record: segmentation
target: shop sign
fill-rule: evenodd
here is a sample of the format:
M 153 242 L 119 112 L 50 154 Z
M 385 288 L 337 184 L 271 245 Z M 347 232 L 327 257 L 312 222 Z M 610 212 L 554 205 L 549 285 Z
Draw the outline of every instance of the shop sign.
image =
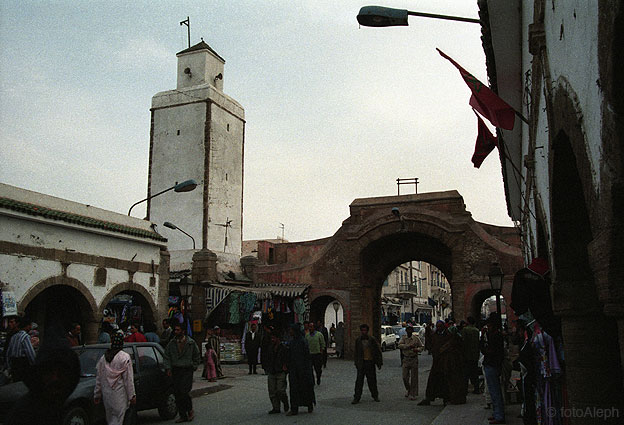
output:
M 2 291 L 2 316 L 8 316 L 18 315 L 16 298 L 14 292 L 10 291 Z

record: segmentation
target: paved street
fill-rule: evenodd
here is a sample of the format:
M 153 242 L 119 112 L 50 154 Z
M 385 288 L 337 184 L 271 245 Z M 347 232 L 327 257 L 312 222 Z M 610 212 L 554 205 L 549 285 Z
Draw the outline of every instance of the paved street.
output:
M 372 400 L 365 382 L 363 397 L 359 405 L 351 405 L 355 379 L 355 369 L 351 361 L 329 358 L 328 367 L 323 372 L 321 385 L 315 387 L 317 402 L 317 406 L 312 414 L 308 414 L 306 408 L 301 409 L 298 416 L 288 417 L 283 414 L 277 415 L 267 415 L 271 407 L 268 397 L 266 375 L 247 375 L 247 368 L 246 364 L 226 366 L 225 371 L 228 377 L 214 384 L 199 383 L 217 391 L 217 386 L 228 387 L 222 390 L 194 398 L 194 407 L 196 414 L 195 423 L 244 424 L 333 424 L 338 423 L 342 425 L 394 423 L 409 424 L 488 424 L 486 419 L 492 411 L 483 409 L 481 396 L 470 395 L 468 405 L 443 407 L 441 401 L 436 401 L 432 406 L 417 406 L 418 401 L 409 401 L 404 396 L 398 350 L 384 352 L 384 365 L 378 373 L 378 383 L 381 402 L 377 403 Z M 419 401 L 423 397 L 427 378 L 431 363 L 431 356 L 421 354 L 419 371 L 420 393 Z M 155 411 L 141 412 L 139 419 L 139 424 L 166 423 L 173 423 L 173 421 L 161 421 Z M 517 415 L 519 408 L 516 404 L 508 415 L 508 423 L 522 423 L 509 420 Z

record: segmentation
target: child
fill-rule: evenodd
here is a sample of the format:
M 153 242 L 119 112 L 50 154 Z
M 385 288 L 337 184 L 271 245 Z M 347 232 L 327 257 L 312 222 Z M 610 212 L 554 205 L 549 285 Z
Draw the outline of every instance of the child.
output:
M 206 348 L 204 373 L 203 377 L 211 382 L 216 382 L 216 352 L 210 347 L 209 343 L 206 343 L 205 348 Z

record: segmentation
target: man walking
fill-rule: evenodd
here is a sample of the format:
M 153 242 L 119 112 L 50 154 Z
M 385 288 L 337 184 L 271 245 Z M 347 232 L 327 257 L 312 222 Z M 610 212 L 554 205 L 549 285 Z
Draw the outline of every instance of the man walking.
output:
M 474 394 L 480 394 L 478 374 L 479 376 L 478 361 L 480 356 L 479 341 L 479 331 L 475 326 L 475 319 L 471 316 L 466 319 L 468 323 L 461 331 L 463 342 L 464 366 L 466 391 L 467 390 L 469 381 L 472 382 Z
M 344 356 L 344 339 L 345 333 L 344 324 L 343 322 L 339 322 L 335 332 L 335 340 L 336 354 L 337 358 L 343 358 Z
M 352 404 L 356 404 L 360 401 L 363 389 L 364 377 L 366 378 L 371 395 L 376 402 L 380 401 L 378 395 L 375 366 L 381 369 L 383 362 L 382 354 L 380 346 L 377 340 L 369 335 L 369 326 L 363 323 L 360 327 L 361 335 L 356 339 L 355 344 L 354 362 L 357 370 L 357 374 L 354 397 Z
M 286 347 L 281 342 L 278 334 L 271 332 L 269 336 L 271 341 L 270 345 L 267 346 L 265 356 L 265 362 L 263 366 L 268 375 L 267 379 L 269 396 L 272 404 L 272 409 L 268 414 L 273 414 L 280 413 L 280 407 L 282 402 L 286 413 L 289 409 L 288 397 L 286 393 L 287 352 Z
M 500 327 L 500 316 L 496 313 L 491 313 L 488 320 L 486 333 L 481 341 L 481 350 L 484 355 L 483 365 L 487 387 L 492 401 L 493 416 L 489 418 L 490 424 L 505 424 L 505 419 L 504 404 L 500 381 L 500 377 L 502 365 L 504 358 L 504 342 Z
M 329 334 L 327 329 L 319 319 L 316 324 L 316 331 L 321 333 L 323 335 L 325 342 L 325 347 L 323 348 L 322 355 L 322 364 L 325 369 L 327 366 L 327 348 L 329 345 Z
M 248 374 L 257 374 L 256 368 L 258 361 L 258 354 L 260 346 L 260 342 L 261 338 L 257 330 L 257 326 L 254 322 L 250 327 L 250 331 L 247 332 L 245 336 L 245 342 L 244 346 L 247 356 L 248 360 L 249 370 Z
M 402 367 L 402 376 L 404 385 L 406 389 L 405 397 L 409 397 L 410 400 L 416 400 L 418 393 L 418 355 L 424 347 L 419 337 L 413 334 L 413 326 L 406 326 L 406 335 L 402 336 L 397 347 L 400 349 L 403 356 Z
M 307 333 L 305 337 L 308 343 L 310 355 L 312 360 L 313 367 L 316 374 L 316 379 L 317 385 L 320 385 L 321 380 L 322 368 L 323 352 L 325 348 L 325 339 L 322 333 L 317 331 L 314 326 L 314 323 L 309 323 L 309 333 Z
M 19 331 L 12 336 L 11 340 L 6 353 L 8 368 L 13 382 L 23 381 L 32 366 L 35 362 L 36 355 L 31 343 L 30 335 L 28 333 L 31 329 L 31 320 L 26 317 L 19 318 L 18 327 Z
M 169 319 L 163 319 L 162 324 L 163 330 L 160 336 L 160 343 L 162 347 L 166 348 L 168 344 L 172 337 L 172 333 L 173 331 L 170 325 L 170 323 Z
M 192 387 L 193 377 L 193 373 L 199 365 L 200 361 L 200 352 L 198 347 L 194 340 L 186 336 L 180 324 L 176 323 L 174 326 L 174 338 L 170 341 L 165 350 L 164 357 L 164 364 L 167 375 L 172 377 L 175 398 L 180 416 L 176 421 L 176 423 L 191 421 L 194 417 L 191 398 L 189 394 Z
M 433 359 L 426 390 L 426 398 L 419 402 L 419 405 L 428 405 L 437 398 L 442 398 L 444 404 L 466 404 L 466 394 L 464 386 L 462 350 L 460 336 L 455 333 L 450 332 L 446 327 L 444 322 L 440 320 L 436 324 L 436 332 L 430 335 L 431 347 L 431 352 Z

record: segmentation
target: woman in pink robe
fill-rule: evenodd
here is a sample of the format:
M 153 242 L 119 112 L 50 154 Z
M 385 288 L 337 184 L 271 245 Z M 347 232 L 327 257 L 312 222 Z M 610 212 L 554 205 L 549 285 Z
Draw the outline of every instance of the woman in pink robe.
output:
M 108 425 L 122 425 L 126 411 L 130 405 L 136 403 L 136 397 L 133 376 L 132 362 L 129 354 L 123 351 L 123 334 L 117 333 L 111 337 L 111 347 L 100 359 L 96 367 L 96 383 L 94 391 L 94 401 L 96 405 L 103 401 L 106 415 L 106 421 Z

